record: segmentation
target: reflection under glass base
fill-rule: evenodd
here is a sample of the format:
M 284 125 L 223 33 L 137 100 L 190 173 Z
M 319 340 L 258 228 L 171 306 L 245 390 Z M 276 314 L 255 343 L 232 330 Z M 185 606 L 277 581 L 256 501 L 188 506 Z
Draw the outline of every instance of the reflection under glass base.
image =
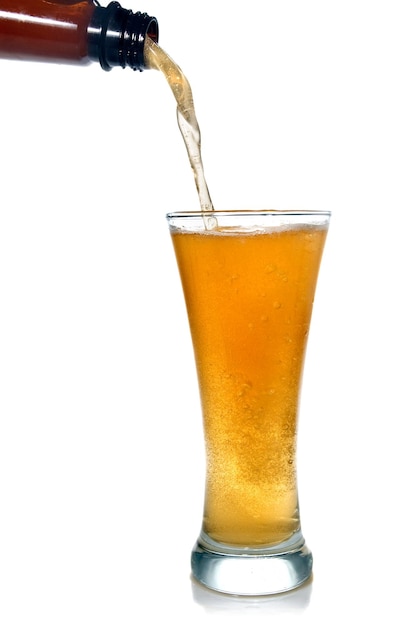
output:
M 207 587 L 219 592 L 237 595 L 265 595 L 282 593 L 296 588 L 309 579 L 312 573 L 313 557 L 300 533 L 291 540 L 268 548 L 252 549 L 245 548 L 240 549 L 218 544 L 202 533 L 192 551 L 191 562 L 193 576 L 201 583 Z

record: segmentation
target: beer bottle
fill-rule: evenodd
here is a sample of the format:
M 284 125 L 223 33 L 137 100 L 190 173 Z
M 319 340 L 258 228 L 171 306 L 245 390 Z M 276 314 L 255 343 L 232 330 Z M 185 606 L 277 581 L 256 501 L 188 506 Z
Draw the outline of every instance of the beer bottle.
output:
M 112 1 L 107 7 L 102 7 L 97 0 L 0 0 L 0 58 L 82 64 L 98 61 L 104 70 L 109 70 L 116 66 L 142 71 L 146 68 L 144 57 L 144 44 L 146 35 L 158 43 L 158 23 L 155 17 L 123 8 L 118 2 Z

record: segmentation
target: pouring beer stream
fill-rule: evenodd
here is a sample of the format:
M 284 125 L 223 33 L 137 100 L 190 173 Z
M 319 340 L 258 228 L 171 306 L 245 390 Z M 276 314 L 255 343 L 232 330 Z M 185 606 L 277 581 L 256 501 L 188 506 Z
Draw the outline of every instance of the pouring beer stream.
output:
M 146 62 L 149 68 L 156 69 L 163 73 L 172 91 L 177 103 L 177 121 L 187 150 L 188 156 L 194 175 L 195 183 L 198 193 L 201 210 L 206 213 L 214 210 L 204 173 L 201 151 L 201 134 L 195 111 L 192 91 L 189 82 L 178 65 L 164 51 L 157 43 L 147 36 L 145 41 L 144 54 Z M 210 229 L 216 226 L 216 217 L 205 216 L 206 229 Z

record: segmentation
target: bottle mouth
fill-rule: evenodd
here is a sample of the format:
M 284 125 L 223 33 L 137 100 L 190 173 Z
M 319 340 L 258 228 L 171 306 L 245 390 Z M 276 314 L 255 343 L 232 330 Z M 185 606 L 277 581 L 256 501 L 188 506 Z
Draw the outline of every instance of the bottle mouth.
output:
M 93 60 L 98 61 L 103 69 L 107 71 L 117 66 L 124 68 L 128 66 L 134 70 L 143 71 L 147 67 L 144 58 L 144 46 L 146 35 L 158 43 L 159 31 L 157 19 L 145 13 L 137 12 L 122 8 L 118 2 L 112 2 L 106 7 L 96 6 L 88 30 L 88 56 Z
M 158 22 L 156 18 L 154 17 L 146 16 L 150 19 L 147 25 L 146 34 L 148 36 L 156 43 L 158 43 L 159 35 L 159 31 Z

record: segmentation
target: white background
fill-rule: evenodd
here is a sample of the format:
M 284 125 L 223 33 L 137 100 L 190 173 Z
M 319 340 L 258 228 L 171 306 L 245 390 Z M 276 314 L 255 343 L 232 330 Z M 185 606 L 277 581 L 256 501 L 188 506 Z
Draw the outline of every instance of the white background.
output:
M 174 99 L 161 73 L 114 69 L 108 74 L 95 65 L 83 68 L 0 60 L 0 621 L 1 625 L 134 625 L 193 619 L 196 623 L 379 624 L 387 617 L 407 625 L 418 623 L 417 497 L 418 339 L 417 217 L 419 206 L 419 4 L 415 1 L 260 0 L 256 2 L 133 0 L 128 8 L 146 11 L 160 19 L 160 44 L 182 68 L 191 83 L 201 130 L 207 182 L 216 208 L 326 209 L 334 212 L 319 280 L 305 370 L 299 437 L 299 477 L 303 530 L 315 559 L 313 583 L 288 595 L 262 599 L 229 598 L 202 590 L 190 580 L 189 556 L 201 522 L 204 467 L 200 409 L 185 311 L 165 218 L 166 211 L 198 209 L 193 179 L 176 121 Z

